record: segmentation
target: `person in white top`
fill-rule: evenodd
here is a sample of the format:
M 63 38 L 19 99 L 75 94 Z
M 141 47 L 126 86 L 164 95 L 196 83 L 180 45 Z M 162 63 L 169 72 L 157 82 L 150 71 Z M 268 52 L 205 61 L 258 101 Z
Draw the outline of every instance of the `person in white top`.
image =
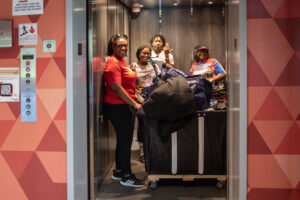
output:
M 156 64 L 153 67 L 149 61 L 151 54 L 151 50 L 150 46 L 144 45 L 137 49 L 136 55 L 139 62 L 135 62 L 130 65 L 131 70 L 135 71 L 137 76 L 136 91 L 137 96 L 142 99 L 139 101 L 143 101 L 141 94 L 143 88 L 153 85 L 155 79 L 157 75 L 159 75 L 161 72 L 159 68 Z M 138 133 L 137 131 L 138 140 L 140 148 L 139 158 L 142 163 L 144 161 L 143 144 L 144 126 L 143 121 L 139 116 L 138 119 Z
M 164 62 L 167 68 L 172 68 L 174 65 L 174 60 L 173 56 L 170 52 L 172 51 L 169 46 L 164 37 L 164 36 L 158 34 L 156 35 L 155 35 L 151 38 L 150 43 L 153 49 L 151 56 L 151 58 L 160 68 Z
M 138 57 L 138 62 L 135 62 L 130 65 L 130 68 L 135 71 L 136 71 L 138 85 L 143 88 L 146 87 L 148 87 L 152 85 L 154 80 L 156 77 L 156 72 L 158 74 L 162 73 L 157 65 L 153 65 L 155 66 L 155 70 L 154 68 L 150 63 L 149 61 L 151 53 L 151 49 L 149 46 L 145 45 L 144 45 L 140 47 L 139 47 L 136 53 L 137 59 Z

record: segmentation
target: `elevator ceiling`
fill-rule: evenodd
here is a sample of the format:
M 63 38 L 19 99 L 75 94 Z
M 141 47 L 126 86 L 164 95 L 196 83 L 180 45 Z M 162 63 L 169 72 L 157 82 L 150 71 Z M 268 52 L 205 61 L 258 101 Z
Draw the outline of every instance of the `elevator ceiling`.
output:
M 190 6 L 191 4 L 194 6 L 198 6 L 215 5 L 219 5 L 224 4 L 225 0 L 161 0 L 161 6 L 164 7 L 183 7 Z M 129 7 L 132 8 L 140 5 L 140 7 L 146 8 L 150 8 L 159 7 L 159 0 L 120 0 Z

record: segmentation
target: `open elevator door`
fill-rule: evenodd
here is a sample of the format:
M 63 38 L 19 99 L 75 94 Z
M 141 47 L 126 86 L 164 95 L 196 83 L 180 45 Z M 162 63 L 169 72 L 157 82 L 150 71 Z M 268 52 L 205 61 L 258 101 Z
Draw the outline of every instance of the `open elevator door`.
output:
M 129 8 L 125 6 L 125 4 L 115 0 L 88 0 L 88 28 L 87 26 L 88 34 L 88 89 L 89 93 L 88 106 L 89 148 L 89 181 L 90 199 L 96 199 L 95 195 L 103 180 L 105 173 L 111 168 L 114 159 L 115 137 L 112 126 L 110 124 L 103 116 L 103 99 L 104 91 L 103 70 L 106 61 L 108 57 L 106 56 L 108 40 L 113 34 L 121 33 L 129 35 Z
M 124 33 L 129 35 L 130 48 L 128 53 L 127 62 L 130 63 L 136 61 L 135 54 L 137 48 L 143 44 L 149 44 L 150 37 L 159 33 L 165 36 L 173 51 L 175 59 L 175 67 L 187 73 L 194 55 L 194 46 L 201 44 L 208 46 L 211 52 L 211 57 L 217 58 L 223 66 L 227 66 L 226 63 L 231 56 L 240 53 L 236 50 L 237 40 L 239 36 L 237 33 L 234 38 L 227 34 L 233 31 L 238 31 L 238 17 L 239 5 L 237 1 L 232 1 L 216 0 L 211 3 L 207 0 L 200 1 L 192 0 L 177 1 L 165 0 L 145 0 L 141 1 L 129 0 L 120 1 L 112 0 L 89 0 L 88 15 L 89 20 L 88 33 L 89 73 L 89 108 L 90 164 L 90 193 L 91 199 L 94 199 L 102 178 L 112 162 L 113 156 L 114 142 L 112 131 L 107 121 L 104 120 L 101 110 L 101 95 L 103 69 L 105 62 L 106 48 L 109 38 L 116 33 Z M 225 18 L 226 10 L 229 14 L 231 10 L 236 12 L 231 15 L 231 20 L 235 22 L 230 26 L 224 22 L 230 18 Z M 237 149 L 232 147 L 230 151 L 238 152 L 239 141 L 236 142 Z M 233 73 L 235 77 L 232 79 L 235 85 L 235 79 L 239 79 L 238 74 Z M 236 47 L 230 50 L 231 43 Z M 233 164 L 229 163 L 229 168 L 233 168 Z M 233 24 L 236 28 L 230 28 Z M 229 127 L 233 129 L 232 123 Z M 239 67 L 237 63 L 232 63 Z M 235 118 L 235 123 L 239 120 Z M 237 101 L 239 100 L 235 94 Z

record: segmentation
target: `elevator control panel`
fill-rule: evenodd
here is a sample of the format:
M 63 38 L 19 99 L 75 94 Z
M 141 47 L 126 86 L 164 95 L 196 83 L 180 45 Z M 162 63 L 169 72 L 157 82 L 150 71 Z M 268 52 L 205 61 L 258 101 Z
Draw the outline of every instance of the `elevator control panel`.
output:
M 21 121 L 24 122 L 36 122 L 36 49 L 34 48 L 22 48 L 21 51 L 20 61 L 21 63 L 21 73 L 20 71 L 21 77 Z

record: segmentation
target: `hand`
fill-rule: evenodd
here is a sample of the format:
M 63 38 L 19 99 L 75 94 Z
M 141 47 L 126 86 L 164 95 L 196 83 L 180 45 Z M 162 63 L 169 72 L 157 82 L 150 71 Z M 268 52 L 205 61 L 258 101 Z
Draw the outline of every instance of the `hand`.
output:
M 141 106 L 141 104 L 137 103 L 136 104 L 135 102 L 134 107 L 137 111 Z
M 138 98 L 136 98 L 136 101 L 140 104 L 144 103 L 144 100 L 140 97 L 138 95 Z
M 169 52 L 170 54 L 173 49 L 170 49 L 169 45 L 170 44 L 166 43 L 164 48 L 163 49 L 166 57 L 170 56 L 169 55 Z
M 136 71 L 136 66 L 132 64 L 131 63 L 129 67 L 132 71 Z
M 173 67 L 172 64 L 168 63 L 166 63 L 166 68 L 172 68 Z

